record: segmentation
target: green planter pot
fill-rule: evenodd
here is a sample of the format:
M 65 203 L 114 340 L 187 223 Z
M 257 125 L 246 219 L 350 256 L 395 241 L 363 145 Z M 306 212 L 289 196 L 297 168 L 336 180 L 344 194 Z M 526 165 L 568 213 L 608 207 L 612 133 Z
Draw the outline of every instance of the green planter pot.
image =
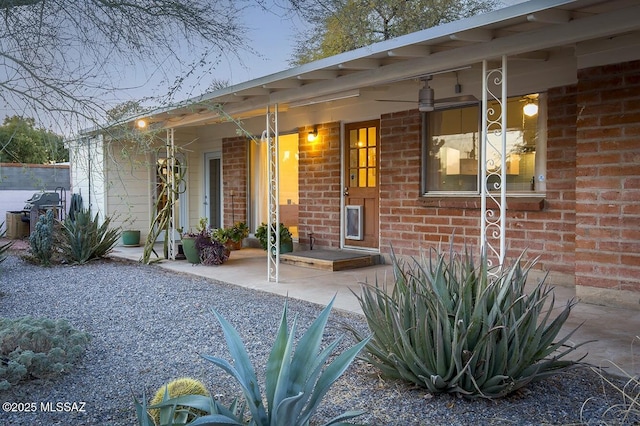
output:
M 183 251 L 187 261 L 193 264 L 197 264 L 201 263 L 199 254 L 197 249 L 195 245 L 195 238 L 188 238 L 182 237 L 182 243 Z
M 287 242 L 281 242 L 280 245 L 280 254 L 288 253 L 293 252 L 293 241 L 289 241 Z
M 280 252 L 281 254 L 285 253 L 289 253 L 293 251 L 293 241 L 289 241 L 287 242 L 281 242 L 280 245 Z
M 122 241 L 124 246 L 127 246 L 136 247 L 140 245 L 140 231 L 128 230 L 126 230 L 122 232 Z

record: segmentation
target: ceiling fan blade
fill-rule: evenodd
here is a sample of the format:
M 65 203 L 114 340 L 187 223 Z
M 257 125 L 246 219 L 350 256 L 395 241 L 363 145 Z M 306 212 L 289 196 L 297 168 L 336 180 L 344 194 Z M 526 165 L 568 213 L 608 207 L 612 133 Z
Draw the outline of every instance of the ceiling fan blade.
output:
M 441 107 L 460 104 L 465 103 L 477 102 L 479 100 L 475 96 L 471 95 L 461 95 L 457 96 L 439 99 L 434 100 L 437 107 Z
M 384 99 L 375 99 L 376 102 L 386 102 L 405 103 L 417 103 L 417 101 L 415 100 L 402 100 Z
M 460 95 L 462 96 L 457 96 L 439 99 L 435 99 L 435 107 L 443 107 L 455 105 L 465 103 L 477 102 L 478 100 L 475 96 L 471 95 Z M 380 102 L 410 103 L 418 104 L 418 100 L 405 100 L 383 99 L 375 99 L 375 101 Z

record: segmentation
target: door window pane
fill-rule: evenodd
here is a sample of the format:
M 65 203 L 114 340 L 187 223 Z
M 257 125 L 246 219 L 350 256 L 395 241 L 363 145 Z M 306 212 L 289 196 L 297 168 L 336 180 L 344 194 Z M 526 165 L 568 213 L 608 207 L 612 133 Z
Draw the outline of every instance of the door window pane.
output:
M 359 129 L 353 129 L 349 131 L 349 174 L 349 182 L 350 186 L 365 187 L 376 187 L 377 183 L 376 177 L 377 163 L 376 149 L 377 141 L 377 127 L 364 127 Z

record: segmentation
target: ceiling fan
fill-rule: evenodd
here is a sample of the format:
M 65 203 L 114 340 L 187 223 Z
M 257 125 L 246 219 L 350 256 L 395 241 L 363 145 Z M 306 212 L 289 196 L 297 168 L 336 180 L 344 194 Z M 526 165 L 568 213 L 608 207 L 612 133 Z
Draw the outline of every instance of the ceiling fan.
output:
M 428 112 L 433 111 L 436 107 L 441 108 L 452 106 L 463 103 L 475 102 L 479 100 L 474 95 L 461 95 L 447 98 L 435 99 L 434 89 L 429 86 L 429 82 L 432 78 L 432 75 L 421 77 L 420 80 L 424 85 L 418 92 L 418 98 L 417 102 L 419 111 L 424 112 Z M 385 102 L 415 103 L 415 100 L 376 99 L 376 101 Z

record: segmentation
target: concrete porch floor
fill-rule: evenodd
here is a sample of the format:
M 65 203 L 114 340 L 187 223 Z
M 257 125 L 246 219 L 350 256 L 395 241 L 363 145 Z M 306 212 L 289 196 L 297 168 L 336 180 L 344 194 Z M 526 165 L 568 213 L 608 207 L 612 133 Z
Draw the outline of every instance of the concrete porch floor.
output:
M 393 278 L 391 265 L 378 265 L 356 269 L 332 272 L 284 264 L 279 265 L 279 283 L 269 282 L 267 270 L 266 252 L 260 249 L 246 248 L 231 253 L 230 259 L 223 266 L 192 265 L 185 260 L 163 261 L 156 266 L 173 271 L 201 276 L 248 288 L 260 290 L 324 305 L 336 294 L 335 308 L 362 314 L 359 303 L 351 291 L 359 292 L 361 282 L 375 283 L 376 277 L 380 283 L 387 279 L 390 284 Z M 587 353 L 585 361 L 595 366 L 604 368 L 612 374 L 624 375 L 615 365 L 619 366 L 629 375 L 640 376 L 640 311 L 615 308 L 584 303 L 577 303 L 559 336 L 563 336 L 582 323 L 571 339 L 573 343 L 596 340 L 577 350 L 573 358 L 580 357 Z M 113 257 L 138 261 L 142 253 L 142 247 L 125 247 L 119 246 L 111 253 Z M 575 297 L 575 290 L 570 287 L 556 286 L 554 291 L 556 299 L 556 309 L 562 309 L 568 300 Z M 158 254 L 163 252 L 159 246 Z

